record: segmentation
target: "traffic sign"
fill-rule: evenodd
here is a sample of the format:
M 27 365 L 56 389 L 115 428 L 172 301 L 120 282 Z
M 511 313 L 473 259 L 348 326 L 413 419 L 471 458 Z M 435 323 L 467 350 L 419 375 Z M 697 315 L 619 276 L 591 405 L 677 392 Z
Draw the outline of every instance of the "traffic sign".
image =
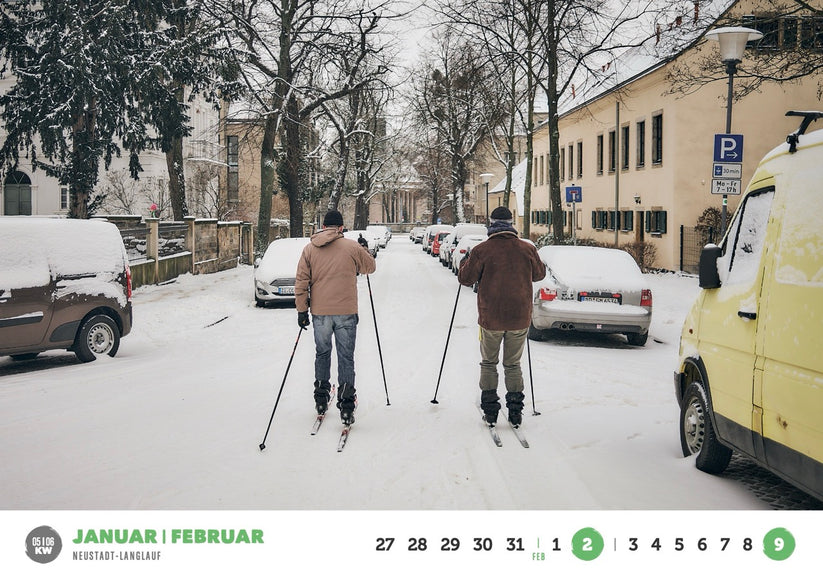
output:
M 737 134 L 714 134 L 714 163 L 743 163 L 743 135 Z
M 711 194 L 730 195 L 739 195 L 741 192 L 741 179 L 712 179 Z
M 582 187 L 576 186 L 572 186 L 570 187 L 566 187 L 566 203 L 582 203 Z
M 715 163 L 713 166 L 713 170 L 712 177 L 716 179 L 742 179 L 742 163 Z

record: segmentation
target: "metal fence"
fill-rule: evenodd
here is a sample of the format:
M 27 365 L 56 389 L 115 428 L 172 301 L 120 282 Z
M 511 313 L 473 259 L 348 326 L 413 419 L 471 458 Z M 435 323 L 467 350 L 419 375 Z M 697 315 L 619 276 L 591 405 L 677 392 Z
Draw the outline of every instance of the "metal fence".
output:
M 704 246 L 710 243 L 716 243 L 718 236 L 716 231 L 710 227 L 688 227 L 681 225 L 680 230 L 680 270 L 687 273 L 697 274 L 698 270 L 700 255 Z

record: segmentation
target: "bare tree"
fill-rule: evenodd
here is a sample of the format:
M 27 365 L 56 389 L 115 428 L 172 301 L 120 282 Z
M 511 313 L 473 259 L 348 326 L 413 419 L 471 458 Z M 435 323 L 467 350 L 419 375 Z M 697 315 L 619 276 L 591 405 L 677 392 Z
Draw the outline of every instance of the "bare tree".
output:
M 731 12 L 724 14 L 717 22 L 717 26 L 743 26 L 761 31 L 764 35 L 762 39 L 750 43 L 745 64 L 736 68 L 733 99 L 736 101 L 757 90 L 765 83 L 789 83 L 802 82 L 807 79 L 816 79 L 819 99 L 823 94 L 823 83 L 820 78 L 823 71 L 823 61 L 820 57 L 823 41 L 819 32 L 823 25 L 823 9 L 803 0 L 761 0 L 753 5 L 747 5 L 746 14 Z M 694 61 L 685 61 L 674 63 L 668 76 L 671 94 L 689 94 L 710 83 L 728 81 L 727 69 L 713 51 Z
M 301 126 L 309 121 L 323 104 L 342 98 L 387 72 L 386 64 L 378 62 L 365 71 L 364 61 L 374 62 L 383 49 L 374 42 L 387 16 L 386 1 L 375 4 L 366 0 L 233 0 L 224 2 L 223 9 L 231 20 L 241 44 L 237 45 L 231 37 L 226 40 L 235 44 L 237 57 L 243 62 L 247 86 L 257 97 L 265 120 L 261 150 L 261 193 L 257 241 L 258 250 L 267 245 L 272 199 L 276 182 L 289 199 L 291 236 L 303 235 L 303 200 L 299 186 L 301 170 L 307 151 L 301 139 Z
M 481 143 L 487 138 L 490 128 L 495 125 L 501 111 L 494 91 L 489 88 L 493 85 L 491 70 L 469 45 L 451 31 L 447 30 L 438 36 L 436 50 L 422 63 L 414 97 L 414 112 L 421 123 L 431 126 L 437 138 L 438 144 L 450 159 L 450 197 L 454 210 L 454 218 L 459 222 L 465 221 L 463 194 L 468 175 L 468 165 Z

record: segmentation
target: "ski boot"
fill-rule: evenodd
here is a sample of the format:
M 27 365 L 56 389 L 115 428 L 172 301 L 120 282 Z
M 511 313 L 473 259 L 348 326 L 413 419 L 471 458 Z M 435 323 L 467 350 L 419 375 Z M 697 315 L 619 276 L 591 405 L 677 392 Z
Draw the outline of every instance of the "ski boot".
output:
M 353 424 L 355 420 L 353 414 L 356 407 L 356 394 L 354 386 L 347 383 L 341 385 L 338 397 L 337 406 L 340 411 L 341 420 L 345 426 Z
M 331 386 L 329 382 L 316 380 L 314 383 L 314 399 L 315 401 L 317 414 L 321 415 L 326 413 L 330 399 Z
M 522 415 L 524 395 L 522 392 L 507 392 L 506 397 L 506 405 L 508 409 L 508 420 L 515 429 L 520 426 L 522 422 Z
M 480 406 L 484 416 L 484 420 L 487 425 L 491 426 L 495 425 L 498 417 L 498 413 L 501 407 L 496 390 L 483 390 L 481 393 L 481 402 Z

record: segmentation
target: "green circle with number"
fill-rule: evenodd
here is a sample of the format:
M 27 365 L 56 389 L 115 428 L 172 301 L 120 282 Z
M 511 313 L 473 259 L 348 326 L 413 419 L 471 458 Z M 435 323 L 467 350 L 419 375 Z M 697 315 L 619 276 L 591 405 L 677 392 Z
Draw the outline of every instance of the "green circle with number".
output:
M 768 532 L 763 538 L 764 552 L 771 560 L 782 561 L 788 559 L 794 552 L 796 545 L 793 535 L 786 528 L 775 528 Z
M 590 561 L 595 559 L 602 553 L 604 546 L 604 541 L 599 532 L 592 528 L 588 527 L 580 530 L 572 537 L 572 552 L 578 558 L 585 561 Z

